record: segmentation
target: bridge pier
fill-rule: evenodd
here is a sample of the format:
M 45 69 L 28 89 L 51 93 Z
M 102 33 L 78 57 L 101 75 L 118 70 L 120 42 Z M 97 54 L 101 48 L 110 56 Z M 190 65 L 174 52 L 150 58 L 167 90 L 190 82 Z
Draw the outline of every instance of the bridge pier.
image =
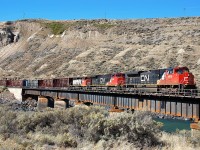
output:
M 39 110 L 43 110 L 48 107 L 48 98 L 47 98 L 43 96 L 38 96 L 37 109 Z
M 61 99 L 58 98 L 54 99 L 54 108 L 59 109 L 64 109 L 68 108 L 69 104 L 68 100 L 64 99 Z

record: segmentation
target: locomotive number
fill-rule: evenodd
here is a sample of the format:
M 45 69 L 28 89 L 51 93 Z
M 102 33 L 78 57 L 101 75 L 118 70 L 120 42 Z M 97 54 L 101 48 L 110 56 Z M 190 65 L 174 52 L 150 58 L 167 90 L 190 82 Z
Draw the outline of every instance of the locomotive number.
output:
M 141 75 L 141 81 L 149 81 L 149 75 Z

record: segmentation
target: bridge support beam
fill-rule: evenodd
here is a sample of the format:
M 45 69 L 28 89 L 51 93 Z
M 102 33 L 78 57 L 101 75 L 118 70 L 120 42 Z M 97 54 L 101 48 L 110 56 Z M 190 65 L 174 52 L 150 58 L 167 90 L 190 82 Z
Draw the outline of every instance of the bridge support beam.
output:
M 199 109 L 199 104 L 193 104 L 193 119 L 194 117 L 195 121 L 198 121 L 200 117 L 199 114 L 200 114 Z
M 112 97 L 112 101 L 111 108 L 109 111 L 110 112 L 123 112 L 125 110 L 119 109 L 119 107 L 117 105 L 117 97 Z

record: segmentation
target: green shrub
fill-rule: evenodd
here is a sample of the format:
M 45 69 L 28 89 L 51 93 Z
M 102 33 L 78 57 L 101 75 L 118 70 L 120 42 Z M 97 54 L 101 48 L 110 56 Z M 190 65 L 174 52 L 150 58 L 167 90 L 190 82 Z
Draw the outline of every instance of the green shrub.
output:
M 105 23 L 99 24 L 101 23 L 97 24 L 93 24 L 93 26 L 94 26 L 101 30 L 104 30 L 114 27 L 115 25 L 109 23 Z
M 44 26 L 50 29 L 53 34 L 58 35 L 63 33 L 66 29 L 66 27 L 64 23 L 58 22 L 49 22 L 51 23 L 47 23 L 43 24 L 46 25 Z

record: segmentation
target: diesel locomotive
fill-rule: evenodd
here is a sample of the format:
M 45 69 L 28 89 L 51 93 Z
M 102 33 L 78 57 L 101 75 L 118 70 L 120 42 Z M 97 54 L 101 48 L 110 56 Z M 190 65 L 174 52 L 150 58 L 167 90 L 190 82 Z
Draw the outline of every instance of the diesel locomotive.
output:
M 75 77 L 51 79 L 33 80 L 12 80 L 10 79 L 0 80 L 0 86 L 13 87 L 37 88 L 66 88 L 70 89 L 79 88 L 95 90 L 100 89 L 126 89 L 124 90 L 133 89 L 141 89 L 154 92 L 169 89 L 177 90 L 192 89 L 196 89 L 196 85 L 195 83 L 194 76 L 187 67 L 176 67 L 174 68 L 167 68 L 154 70 L 142 71 L 131 71 L 124 73 L 117 73 L 84 77 Z

